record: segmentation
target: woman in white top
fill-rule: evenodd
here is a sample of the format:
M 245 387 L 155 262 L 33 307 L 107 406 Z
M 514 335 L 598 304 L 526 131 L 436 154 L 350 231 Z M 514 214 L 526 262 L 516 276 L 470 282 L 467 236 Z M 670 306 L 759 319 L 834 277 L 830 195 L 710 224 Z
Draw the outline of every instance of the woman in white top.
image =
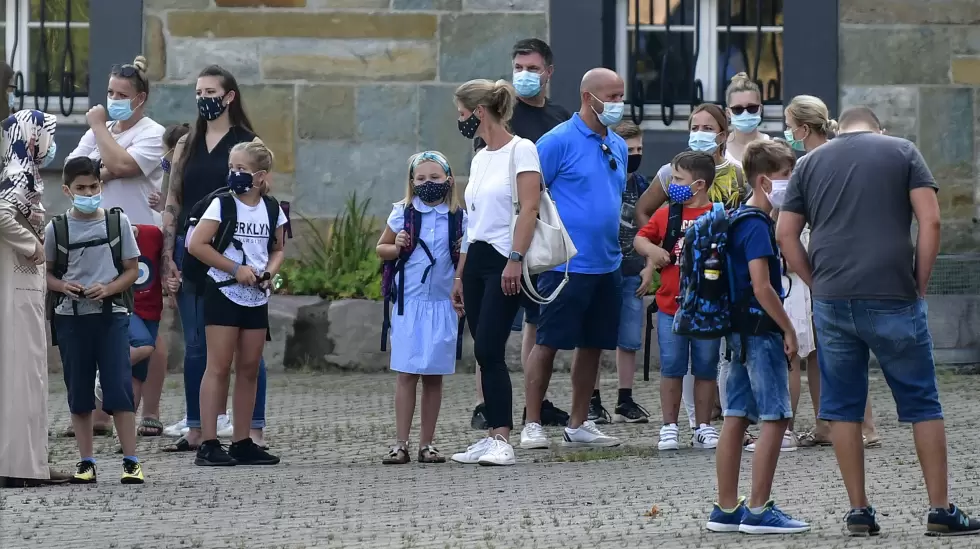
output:
M 726 97 L 727 109 L 734 131 L 729 134 L 725 155 L 728 159 L 741 165 L 745 147 L 750 143 L 757 140 L 768 140 L 772 138 L 767 134 L 760 132 L 758 128 L 762 121 L 763 110 L 761 90 L 755 82 L 751 80 L 745 72 L 740 72 L 733 77 L 726 91 Z
M 86 115 L 90 128 L 81 138 L 77 147 L 68 155 L 67 159 L 83 156 L 102 161 L 103 203 L 105 208 L 119 207 L 123 209 L 133 224 L 161 226 L 161 214 L 154 209 L 159 204 L 163 175 L 161 162 L 164 152 L 162 139 L 165 128 L 144 114 L 149 92 L 149 82 L 146 75 L 146 59 L 138 55 L 131 64 L 113 65 L 109 79 L 106 106 L 98 105 L 91 108 Z
M 534 143 L 514 136 L 506 129 L 516 102 L 516 92 L 508 81 L 472 80 L 457 88 L 455 96 L 459 114 L 458 124 L 461 135 L 469 140 L 478 135 L 487 145 L 472 160 L 465 197 L 468 210 L 467 241 L 469 246 L 466 254 L 460 254 L 452 295 L 456 307 L 465 309 L 468 324 L 474 340 L 474 354 L 482 372 L 481 381 L 485 398 L 488 435 L 463 452 L 452 455 L 452 459 L 459 463 L 490 465 L 513 465 L 516 459 L 508 438 L 513 427 L 511 382 L 505 359 L 505 349 L 513 319 L 520 305 L 522 261 L 531 241 L 538 210 L 542 182 L 540 163 Z M 512 174 L 516 174 L 520 211 L 512 234 Z

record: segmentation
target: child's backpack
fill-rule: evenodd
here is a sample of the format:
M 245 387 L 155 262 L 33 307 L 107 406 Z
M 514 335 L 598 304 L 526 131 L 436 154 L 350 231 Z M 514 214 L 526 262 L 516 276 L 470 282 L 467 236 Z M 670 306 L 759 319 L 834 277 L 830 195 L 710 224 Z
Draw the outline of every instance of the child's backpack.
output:
M 55 258 L 52 273 L 57 279 L 62 279 L 68 271 L 69 253 L 72 250 L 109 245 L 113 263 L 118 273 L 122 274 L 124 270 L 122 255 L 121 216 L 123 210 L 117 207 L 105 211 L 106 237 L 82 242 L 70 243 L 67 213 L 56 216 L 52 219 L 55 249 Z M 110 315 L 114 306 L 124 307 L 129 313 L 133 311 L 134 300 L 132 286 L 121 293 L 103 300 L 103 312 Z M 46 295 L 46 309 L 51 325 L 52 344 L 57 347 L 57 339 L 54 327 L 54 309 L 68 296 L 49 290 Z M 77 307 L 77 303 L 72 304 Z
M 753 334 L 778 331 L 778 327 L 758 305 L 754 305 L 750 294 L 736 303 L 734 275 L 730 267 L 729 236 L 733 228 L 743 220 L 753 217 L 765 220 L 769 229 L 769 235 L 773 248 L 777 250 L 773 223 L 769 215 L 755 207 L 743 206 L 727 212 L 721 203 L 714 203 L 712 210 L 702 215 L 686 230 L 681 262 L 679 308 L 673 319 L 673 333 L 698 339 L 716 339 L 735 332 Z
M 216 198 L 220 201 L 221 220 L 211 244 L 219 253 L 223 253 L 230 246 L 234 246 L 237 250 L 242 251 L 242 244 L 234 237 L 237 224 L 237 208 L 233 192 L 225 186 L 209 194 L 194 205 L 188 214 L 185 230 L 187 243 L 191 239 L 191 234 L 212 201 Z M 182 279 L 192 284 L 197 295 L 203 295 L 207 283 L 212 283 L 219 288 L 238 283 L 235 278 L 219 283 L 213 283 L 206 274 L 210 267 L 188 252 L 183 262 Z M 273 196 L 263 195 L 262 198 L 267 210 L 270 230 L 268 247 L 270 254 L 276 246 L 276 231 L 280 205 Z M 245 260 L 243 252 L 243 265 Z
M 409 203 L 404 208 L 404 229 L 410 236 L 409 246 L 401 250 L 397 259 L 383 261 L 381 269 L 381 289 L 384 300 L 384 314 L 381 337 L 381 351 L 386 351 L 388 334 L 390 327 L 390 306 L 393 301 L 397 304 L 396 314 L 400 315 L 404 314 L 404 289 L 405 285 L 404 266 L 419 244 L 429 260 L 430 264 L 423 272 L 422 282 L 424 282 L 431 268 L 435 263 L 435 259 L 425 242 L 418 237 L 422 222 L 422 214 Z M 463 236 L 463 220 L 464 212 L 461 208 L 449 213 L 449 237 L 451 258 L 454 268 L 458 265 L 461 243 Z M 462 350 L 462 334 L 465 318 L 459 320 L 457 343 L 457 360 L 461 358 Z

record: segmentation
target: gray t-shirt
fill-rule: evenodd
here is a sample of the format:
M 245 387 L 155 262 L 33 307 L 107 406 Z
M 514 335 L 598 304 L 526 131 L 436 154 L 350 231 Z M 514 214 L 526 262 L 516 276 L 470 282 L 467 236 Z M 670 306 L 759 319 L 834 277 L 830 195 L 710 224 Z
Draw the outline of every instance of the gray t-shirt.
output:
M 868 132 L 842 134 L 804 156 L 797 164 L 788 186 L 782 210 L 803 215 L 811 227 L 809 257 L 813 270 L 812 296 L 817 299 L 917 299 L 914 271 L 914 246 L 911 239 L 912 210 L 909 193 L 912 189 L 927 187 L 939 189 L 918 149 L 909 140 Z
M 70 250 L 68 256 L 68 267 L 63 280 L 78 283 L 87 289 L 95 284 L 107 284 L 113 281 L 119 274 L 113 262 L 110 247 L 106 245 Z M 70 243 L 75 243 L 107 238 L 105 214 L 89 221 L 75 218 L 70 210 L 67 214 L 69 239 Z M 122 260 L 138 258 L 140 252 L 129 220 L 125 214 L 121 214 Z M 52 263 L 56 258 L 56 248 L 53 224 L 49 223 L 46 227 L 44 244 L 46 260 Z M 83 298 L 77 301 L 77 314 L 81 315 L 102 313 L 102 302 Z M 56 308 L 54 313 L 64 315 L 75 315 L 70 299 L 65 299 Z M 126 312 L 125 308 L 114 306 L 113 312 Z

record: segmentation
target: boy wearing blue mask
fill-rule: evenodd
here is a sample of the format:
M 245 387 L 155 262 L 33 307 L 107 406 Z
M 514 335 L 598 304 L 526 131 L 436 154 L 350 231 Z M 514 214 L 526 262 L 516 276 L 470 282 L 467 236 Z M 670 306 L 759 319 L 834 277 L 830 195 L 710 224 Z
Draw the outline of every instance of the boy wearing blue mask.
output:
M 64 214 L 56 217 L 46 226 L 44 243 L 47 266 L 47 282 L 52 334 L 61 354 L 72 422 L 81 459 L 72 480 L 73 483 L 93 483 L 97 481 L 93 444 L 92 413 L 95 409 L 95 396 L 92 390 L 98 370 L 103 396 L 103 410 L 112 416 L 124 454 L 122 484 L 142 484 L 144 479 L 140 463 L 136 455 L 136 433 L 129 353 L 129 315 L 132 310 L 132 286 L 137 279 L 139 250 L 129 219 L 122 211 L 101 209 L 102 185 L 99 176 L 100 165 L 86 156 L 68 160 L 64 169 L 64 192 L 72 201 L 72 207 Z

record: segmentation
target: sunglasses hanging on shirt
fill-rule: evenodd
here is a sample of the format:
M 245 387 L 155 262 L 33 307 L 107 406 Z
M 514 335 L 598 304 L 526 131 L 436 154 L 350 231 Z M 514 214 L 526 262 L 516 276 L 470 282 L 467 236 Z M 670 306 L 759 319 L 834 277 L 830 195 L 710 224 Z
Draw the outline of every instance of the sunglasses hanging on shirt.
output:
M 609 162 L 609 166 L 613 171 L 617 170 L 618 165 L 614 157 L 613 157 L 611 149 L 604 143 L 600 143 L 600 148 L 604 154 L 608 157 Z

